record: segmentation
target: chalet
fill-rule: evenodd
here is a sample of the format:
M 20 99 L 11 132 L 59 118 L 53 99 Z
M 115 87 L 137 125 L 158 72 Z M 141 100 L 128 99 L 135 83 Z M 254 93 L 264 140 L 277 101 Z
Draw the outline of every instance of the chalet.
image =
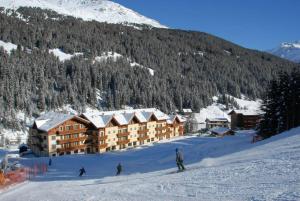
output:
M 241 128 L 246 129 L 252 129 L 256 128 L 259 123 L 261 119 L 261 115 L 259 112 L 247 110 L 233 110 L 229 113 L 227 114 L 231 116 L 231 129 Z
M 211 134 L 218 136 L 222 136 L 220 137 L 228 135 L 233 135 L 234 133 L 231 129 L 224 127 L 215 127 L 211 129 L 210 130 Z
M 48 113 L 36 119 L 33 126 L 30 130 L 29 141 L 29 145 L 33 152 L 40 156 L 54 156 L 67 154 L 86 153 L 102 153 L 107 151 L 124 149 L 129 147 L 133 147 L 161 140 L 183 135 L 183 124 L 186 120 L 179 115 L 169 116 L 154 108 L 146 109 L 124 110 L 101 112 L 92 112 L 84 113 L 79 116 L 56 113 Z
M 84 153 L 88 152 L 88 148 L 86 142 L 88 138 L 87 131 L 90 125 L 90 122 L 82 118 L 75 115 L 64 114 L 60 113 L 50 112 L 43 115 L 36 119 L 32 127 L 29 131 L 29 135 L 28 144 L 32 151 L 34 153 L 39 156 L 54 156 L 67 154 L 78 153 Z
M 229 125 L 229 122 L 227 118 L 208 118 L 205 120 L 206 124 L 206 128 L 209 129 L 216 127 L 227 127 L 228 129 Z
M 184 108 L 186 109 L 182 109 L 183 115 L 186 117 L 190 117 L 191 116 L 193 112 L 192 113 L 192 109 L 188 108 Z

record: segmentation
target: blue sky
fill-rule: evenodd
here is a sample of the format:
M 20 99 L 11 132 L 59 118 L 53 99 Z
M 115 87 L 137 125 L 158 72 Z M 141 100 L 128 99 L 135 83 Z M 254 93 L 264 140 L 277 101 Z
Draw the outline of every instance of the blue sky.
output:
M 263 50 L 267 50 L 277 46 L 282 42 L 292 42 L 296 40 L 300 40 L 300 0 L 112 0 L 134 10 L 145 16 L 152 18 L 169 27 L 174 28 L 207 32 L 238 44 L 248 48 Z

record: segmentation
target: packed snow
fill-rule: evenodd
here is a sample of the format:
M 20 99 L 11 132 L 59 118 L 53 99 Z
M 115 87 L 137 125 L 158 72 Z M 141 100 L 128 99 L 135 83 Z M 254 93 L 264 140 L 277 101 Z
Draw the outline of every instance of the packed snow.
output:
M 17 45 L 14 44 L 9 42 L 5 42 L 1 40 L 0 41 L 0 47 L 4 47 L 2 48 L 9 54 L 10 54 L 12 50 L 16 50 L 17 49 Z
M 126 24 L 146 24 L 154 27 L 167 28 L 158 22 L 154 20 L 141 15 L 140 14 L 117 3 L 111 1 L 105 0 L 0 0 L 0 7 L 3 7 L 16 10 L 20 7 L 38 7 L 44 9 L 49 9 L 55 11 L 60 14 L 65 15 L 72 16 L 77 18 L 81 18 L 86 21 L 90 21 L 94 20 L 96 21 L 117 24 L 121 23 Z
M 248 200 L 300 200 L 300 148 L 299 144 L 300 138 L 300 127 L 299 127 L 252 145 L 251 140 L 254 133 L 250 131 L 242 131 L 233 136 L 227 136 L 222 138 L 202 137 L 183 137 L 176 140 L 167 141 L 150 146 L 145 146 L 139 149 L 134 149 L 126 151 L 119 151 L 96 155 L 71 155 L 52 158 L 52 164 L 47 174 L 38 177 L 30 181 L 10 189 L 5 190 L 0 193 L 0 200 L 11 201 L 25 200 L 34 201 L 70 200 L 75 201 L 88 200 L 92 201 L 107 200 L 158 200 L 186 201 L 205 200 L 229 200 L 233 201 Z M 175 148 L 179 148 L 184 153 L 184 163 L 187 170 L 176 174 L 175 153 Z M 20 163 L 28 166 L 41 161 L 48 162 L 48 158 L 20 158 Z M 114 176 L 116 172 L 116 166 L 120 161 L 124 170 L 120 176 Z M 83 165 L 87 173 L 82 177 L 78 176 L 79 170 Z

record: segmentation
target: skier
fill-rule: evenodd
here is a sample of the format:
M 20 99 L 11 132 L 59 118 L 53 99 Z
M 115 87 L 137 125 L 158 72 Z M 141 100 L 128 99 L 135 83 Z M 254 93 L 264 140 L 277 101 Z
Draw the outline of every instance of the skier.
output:
M 120 162 L 117 167 L 117 171 L 116 176 L 120 175 L 120 174 L 122 170 L 122 166 Z
M 80 178 L 83 174 L 86 174 L 86 172 L 83 166 L 79 171 L 81 173 L 79 174 Z
M 49 162 L 48 165 L 51 166 L 52 164 L 52 160 L 53 159 L 49 158 Z
M 184 171 L 185 169 L 184 165 L 183 164 L 183 154 L 182 152 L 177 149 L 179 148 L 176 148 L 176 163 L 178 167 L 178 171 Z

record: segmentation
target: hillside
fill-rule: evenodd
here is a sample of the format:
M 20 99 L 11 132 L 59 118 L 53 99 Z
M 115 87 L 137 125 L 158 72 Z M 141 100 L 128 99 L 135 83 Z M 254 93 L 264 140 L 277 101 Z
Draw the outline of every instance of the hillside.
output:
M 92 200 L 175 200 L 230 200 L 234 201 L 247 200 L 300 200 L 299 183 L 300 175 L 299 170 L 300 148 L 298 143 L 300 139 L 300 127 L 296 128 L 255 144 L 250 144 L 252 135 L 249 131 L 240 132 L 235 136 L 220 138 L 202 138 L 196 137 L 179 139 L 175 141 L 160 143 L 153 146 L 121 152 L 116 152 L 97 155 L 65 156 L 53 158 L 53 164 L 46 175 L 37 178 L 13 189 L 1 192 L 0 199 L 7 201 L 28 200 L 26 201 L 45 200 Z M 184 153 L 187 170 L 181 173 L 176 173 L 174 157 L 176 147 L 180 148 Z M 31 165 L 39 161 L 48 161 L 48 158 L 27 158 L 19 160 L 23 164 Z M 119 161 L 124 165 L 124 174 L 115 178 L 115 167 Z M 87 175 L 81 178 L 78 177 L 78 169 L 82 166 L 86 167 Z
M 297 65 L 266 53 L 246 49 L 214 36 L 200 32 L 155 28 L 145 25 L 139 25 L 140 29 L 116 24 L 101 23 L 96 21 L 86 21 L 69 16 L 59 14 L 54 11 L 37 8 L 20 7 L 16 12 L 8 9 L 0 9 L 0 43 L 4 48 L 0 48 L 0 102 L 2 106 L 0 110 L 1 124 L 7 127 L 19 129 L 25 125 L 16 120 L 16 114 L 21 111 L 28 117 L 37 116 L 41 111 L 50 110 L 55 110 L 69 104 L 77 111 L 84 111 L 87 106 L 96 107 L 103 109 L 118 109 L 125 105 L 136 107 L 157 107 L 166 112 L 172 112 L 176 109 L 191 108 L 196 111 L 212 103 L 212 97 L 218 94 L 228 94 L 238 98 L 243 94 L 251 99 L 260 98 L 269 80 L 274 77 L 282 70 L 289 71 Z
M 118 24 L 122 24 L 132 26 L 135 24 L 144 24 L 149 25 L 154 27 L 167 28 L 156 21 L 143 16 L 136 12 L 121 5 L 108 0 L 29 0 L 0 0 L 0 7 L 4 7 L 7 9 L 17 9 L 21 7 L 32 7 L 44 9 L 48 9 L 56 12 L 62 15 L 71 16 L 77 18 L 81 18 L 86 21 L 90 21 L 94 20 L 100 22 L 104 22 Z

